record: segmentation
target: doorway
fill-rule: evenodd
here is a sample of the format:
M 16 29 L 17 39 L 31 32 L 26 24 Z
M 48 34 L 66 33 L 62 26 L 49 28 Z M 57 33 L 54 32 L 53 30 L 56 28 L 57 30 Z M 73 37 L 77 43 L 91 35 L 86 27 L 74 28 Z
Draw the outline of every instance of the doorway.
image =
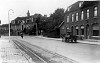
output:
M 73 34 L 73 25 L 71 28 L 72 36 Z
M 89 39 L 89 25 L 87 23 L 86 28 L 86 39 Z

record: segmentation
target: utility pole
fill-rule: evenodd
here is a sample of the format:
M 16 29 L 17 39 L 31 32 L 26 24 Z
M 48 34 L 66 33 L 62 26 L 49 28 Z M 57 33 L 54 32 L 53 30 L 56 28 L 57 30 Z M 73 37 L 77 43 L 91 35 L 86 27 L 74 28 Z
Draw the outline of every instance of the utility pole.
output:
M 38 37 L 38 32 L 37 23 L 36 24 L 36 34 Z
M 0 32 L 1 30 L 1 19 L 0 21 Z M 1 37 L 1 31 L 0 33 L 0 39 Z
M 13 13 L 15 12 L 11 9 L 9 10 L 8 11 L 8 16 L 9 28 L 9 43 L 10 41 L 10 20 L 9 11 L 13 11 L 12 13 Z

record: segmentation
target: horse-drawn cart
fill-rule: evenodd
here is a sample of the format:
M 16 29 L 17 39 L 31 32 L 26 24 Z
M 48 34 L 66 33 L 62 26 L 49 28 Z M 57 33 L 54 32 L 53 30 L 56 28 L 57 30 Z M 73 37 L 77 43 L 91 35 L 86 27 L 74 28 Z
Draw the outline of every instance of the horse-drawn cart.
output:
M 77 42 L 77 36 L 72 34 L 71 32 L 67 32 L 67 35 L 66 33 L 62 39 L 63 41 L 68 42 Z

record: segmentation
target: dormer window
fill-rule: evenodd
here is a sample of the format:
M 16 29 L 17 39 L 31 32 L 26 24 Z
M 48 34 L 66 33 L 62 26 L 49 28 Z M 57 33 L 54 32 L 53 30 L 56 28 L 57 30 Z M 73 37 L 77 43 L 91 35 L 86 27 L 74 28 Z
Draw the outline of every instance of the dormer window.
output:
M 13 19 L 12 24 L 15 24 L 15 21 Z
M 71 6 L 69 6 L 67 10 L 69 11 L 71 8 Z
M 81 7 L 83 3 L 84 2 L 80 2 L 79 5 L 79 7 Z
M 69 12 L 69 7 L 68 10 Z

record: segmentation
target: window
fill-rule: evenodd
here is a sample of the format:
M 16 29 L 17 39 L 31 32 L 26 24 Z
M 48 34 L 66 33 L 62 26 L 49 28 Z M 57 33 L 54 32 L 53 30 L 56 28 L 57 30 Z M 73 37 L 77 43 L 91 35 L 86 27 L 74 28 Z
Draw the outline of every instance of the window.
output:
M 83 3 L 84 2 L 80 2 L 79 5 L 79 7 L 81 7 Z
M 77 36 L 79 32 L 78 29 L 80 28 L 76 27 L 76 34 Z
M 72 23 L 74 20 L 74 14 L 72 14 Z
M 68 12 L 70 9 L 71 8 L 68 8 Z
M 5 29 L 6 31 L 6 26 Z
M 70 31 L 69 27 L 66 27 L 66 30 L 67 32 Z
M 83 20 L 83 11 L 81 11 L 81 20 Z
M 87 9 L 87 19 L 89 19 L 89 9 Z
M 78 13 L 76 13 L 76 21 L 78 21 Z
M 99 24 L 94 24 L 92 30 L 93 28 L 93 36 L 99 36 Z
M 26 19 L 26 23 L 29 23 L 29 19 Z
M 13 24 L 15 24 L 15 20 L 14 20 L 10 22 Z
M 69 22 L 69 16 L 67 16 L 67 22 Z
M 69 11 L 71 8 L 71 6 L 69 6 L 67 10 Z
M 33 16 L 31 19 L 33 23 Z
M 17 23 L 18 23 L 19 25 L 20 21 L 19 19 Z
M 23 19 L 22 21 L 23 25 L 25 22 Z
M 97 16 L 97 7 L 94 7 L 94 17 Z
M 27 23 L 27 20 L 24 22 Z
M 15 25 L 15 29 L 16 31 L 16 27 Z
M 24 27 L 23 26 L 22 24 L 22 31 Z
M 76 29 L 76 35 L 78 35 L 78 29 Z
M 13 24 L 15 24 L 15 21 L 13 21 Z

